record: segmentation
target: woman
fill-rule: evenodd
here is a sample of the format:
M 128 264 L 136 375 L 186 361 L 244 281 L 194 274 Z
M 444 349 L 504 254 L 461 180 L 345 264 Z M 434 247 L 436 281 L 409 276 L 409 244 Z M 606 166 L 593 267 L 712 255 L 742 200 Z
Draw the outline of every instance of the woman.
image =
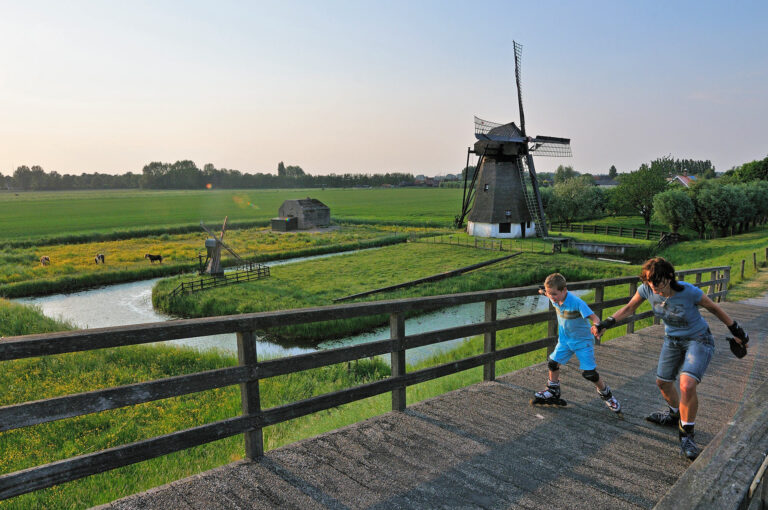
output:
M 599 339 L 605 329 L 614 325 L 618 321 L 632 314 L 645 299 L 650 302 L 655 316 L 661 319 L 665 326 L 665 337 L 657 368 L 657 384 L 670 409 L 666 411 L 654 412 L 645 419 L 659 425 L 678 428 L 682 455 L 692 461 L 699 455 L 699 449 L 694 440 L 694 427 L 698 406 L 696 389 L 701 380 L 714 352 L 714 339 L 706 322 L 699 311 L 698 306 L 704 307 L 726 325 L 735 337 L 739 349 L 745 349 L 750 337 L 725 311 L 698 288 L 690 283 L 676 281 L 674 266 L 660 256 L 644 262 L 640 277 L 643 283 L 629 302 L 612 316 L 593 327 L 593 332 Z M 680 373 L 680 396 L 674 384 L 678 373 Z

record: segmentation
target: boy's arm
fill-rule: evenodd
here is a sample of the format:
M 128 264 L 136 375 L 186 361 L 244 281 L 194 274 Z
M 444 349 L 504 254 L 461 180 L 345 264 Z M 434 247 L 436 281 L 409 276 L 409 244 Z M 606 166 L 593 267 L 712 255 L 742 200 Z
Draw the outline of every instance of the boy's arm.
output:
M 594 313 L 586 318 L 591 322 L 591 331 L 593 335 L 599 339 L 602 335 L 604 330 L 597 329 L 597 326 L 600 322 L 600 318 Z

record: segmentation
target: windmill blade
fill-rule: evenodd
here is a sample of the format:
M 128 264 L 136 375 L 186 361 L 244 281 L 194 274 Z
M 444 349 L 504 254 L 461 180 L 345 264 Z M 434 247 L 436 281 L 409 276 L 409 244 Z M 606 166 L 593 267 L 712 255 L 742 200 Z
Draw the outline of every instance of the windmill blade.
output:
M 224 248 L 237 259 L 242 262 L 243 259 L 238 255 L 226 244 L 223 241 L 219 240 L 218 242 L 220 243 L 223 248 Z
M 475 135 L 481 134 L 485 134 L 494 128 L 502 126 L 503 124 L 485 120 L 478 117 L 474 115 L 475 131 Z
M 201 220 L 200 225 L 213 239 L 220 242 L 220 239 L 204 225 L 202 221 Z
M 521 84 L 521 60 L 522 46 L 514 41 L 513 41 L 515 60 L 515 75 L 517 90 L 519 107 L 520 121 L 520 130 L 524 138 L 526 136 L 525 125 L 525 121 L 522 101 Z
M 222 230 L 220 236 L 220 240 L 222 240 L 223 241 L 226 230 L 227 220 L 228 220 L 228 216 L 225 216 L 225 218 L 222 226 Z
M 529 147 L 529 151 L 537 155 L 559 157 L 571 157 L 572 155 L 570 143 L 570 139 L 546 136 L 538 136 L 530 140 L 532 145 Z

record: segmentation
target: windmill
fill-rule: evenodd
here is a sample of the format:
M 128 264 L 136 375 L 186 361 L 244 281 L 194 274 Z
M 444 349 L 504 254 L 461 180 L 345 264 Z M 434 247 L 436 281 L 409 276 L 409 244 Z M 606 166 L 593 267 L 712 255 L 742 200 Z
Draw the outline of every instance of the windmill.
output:
M 237 259 L 242 262 L 241 257 L 234 252 L 230 247 L 225 244 L 223 240 L 225 235 L 227 221 L 228 217 L 225 217 L 222 227 L 221 233 L 219 237 L 205 226 L 201 220 L 200 224 L 202 228 L 211 237 L 205 240 L 206 255 L 206 259 L 203 263 L 201 258 L 201 267 L 205 267 L 200 273 L 214 275 L 222 275 L 223 271 L 221 264 L 221 249 L 224 248 Z
M 461 214 L 455 218 L 456 227 L 461 227 L 467 218 L 467 232 L 471 235 L 483 237 L 523 237 L 534 233 L 542 238 L 547 236 L 546 221 L 534 167 L 533 155 L 571 157 L 570 139 L 545 136 L 527 137 L 526 132 L 521 90 L 521 73 L 520 66 L 522 46 L 513 41 L 515 58 L 515 73 L 520 119 L 520 128 L 513 122 L 502 124 L 491 122 L 475 117 L 475 136 L 477 140 L 472 150 L 468 149 L 466 169 L 469 165 L 469 154 L 474 153 L 479 157 L 473 176 L 465 171 Z

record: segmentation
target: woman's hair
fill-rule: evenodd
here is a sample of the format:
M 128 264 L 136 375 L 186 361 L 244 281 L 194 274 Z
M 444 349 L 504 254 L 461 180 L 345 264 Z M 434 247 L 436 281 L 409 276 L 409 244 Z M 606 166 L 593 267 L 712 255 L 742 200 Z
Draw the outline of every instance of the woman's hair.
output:
M 644 263 L 641 270 L 640 279 L 645 283 L 651 283 L 655 286 L 661 285 L 662 280 L 667 279 L 670 283 L 670 287 L 675 291 L 680 291 L 684 288 L 676 280 L 675 270 L 672 264 L 668 261 L 661 257 L 656 257 L 648 260 Z

